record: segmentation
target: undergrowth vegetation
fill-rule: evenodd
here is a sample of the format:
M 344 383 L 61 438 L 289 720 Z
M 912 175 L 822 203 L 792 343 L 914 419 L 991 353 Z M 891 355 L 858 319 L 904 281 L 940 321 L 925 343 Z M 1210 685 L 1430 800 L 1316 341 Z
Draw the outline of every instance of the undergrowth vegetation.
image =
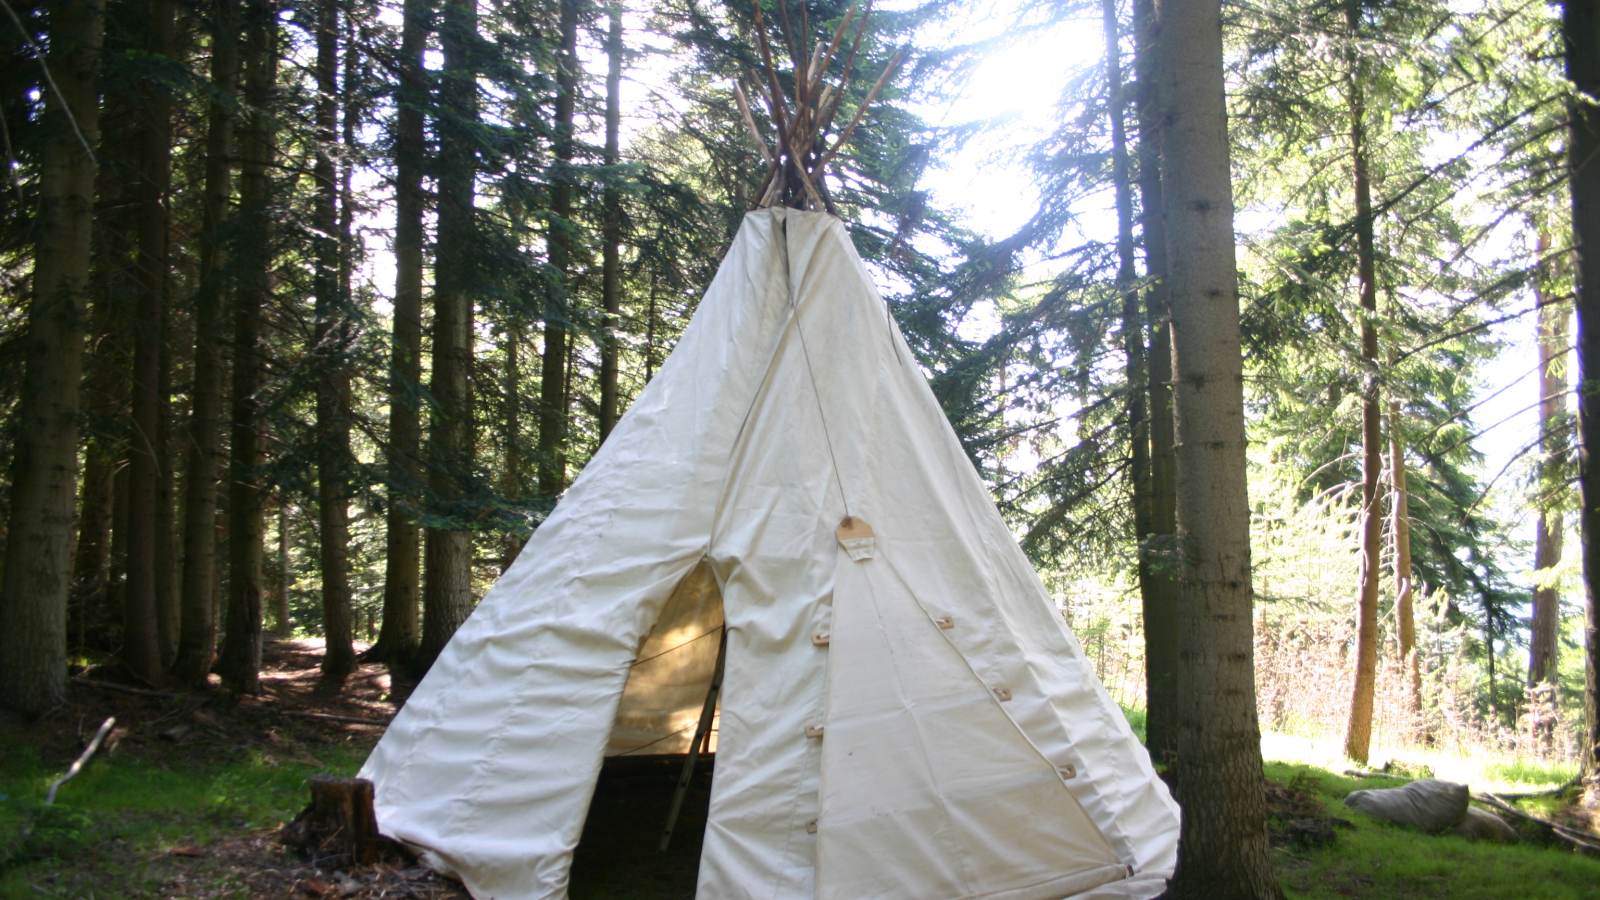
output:
M 142 747 L 115 746 L 59 790 L 55 805 L 44 805 L 47 787 L 65 767 L 41 759 L 37 749 L 10 735 L 0 737 L 0 898 L 250 897 L 236 859 L 211 849 L 220 842 L 246 835 L 261 837 L 292 817 L 305 803 L 305 779 L 317 773 L 353 774 L 369 746 L 342 742 L 306 747 L 287 742 L 278 754 L 247 745 L 230 749 L 210 744 L 202 755 L 175 750 L 168 758 L 147 756 Z
M 1564 900 L 1594 897 L 1600 881 L 1600 860 L 1579 856 L 1565 850 L 1527 842 L 1516 845 L 1474 843 L 1453 835 L 1432 835 L 1379 820 L 1343 806 L 1342 800 L 1353 790 L 1396 787 L 1396 780 L 1345 777 L 1314 766 L 1268 763 L 1266 770 L 1268 778 L 1311 795 L 1325 807 L 1325 814 L 1341 818 L 1354 827 L 1338 827 L 1332 844 L 1310 850 L 1286 845 L 1275 849 L 1275 870 L 1289 900 L 1360 897 L 1412 900 L 1431 898 L 1459 900 Z

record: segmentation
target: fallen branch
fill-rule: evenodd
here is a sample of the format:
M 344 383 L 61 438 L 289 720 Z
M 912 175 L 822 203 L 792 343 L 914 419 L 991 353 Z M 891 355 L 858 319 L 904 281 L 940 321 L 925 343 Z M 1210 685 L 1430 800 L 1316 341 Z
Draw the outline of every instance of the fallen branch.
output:
M 1413 777 L 1377 770 L 1345 769 L 1342 774 L 1353 777 L 1364 778 L 1385 778 L 1409 782 L 1415 780 Z
M 286 709 L 265 705 L 250 707 L 251 708 L 278 714 L 336 722 L 377 727 L 387 727 L 389 720 L 377 720 L 297 710 Z M 94 688 L 135 695 L 166 699 L 174 699 L 188 697 L 194 695 L 134 688 L 110 682 L 98 681 L 81 677 L 73 677 L 72 682 Z
M 386 720 L 375 720 L 305 711 L 281 709 L 263 706 L 255 708 L 280 714 L 329 721 L 378 727 L 385 727 L 390 723 Z
M 115 724 L 115 717 L 110 717 L 105 720 L 85 750 L 72 765 L 66 774 L 49 785 L 45 805 L 52 805 L 59 787 L 79 774 L 84 766 L 98 749 L 105 738 Z
M 1581 783 L 1581 778 L 1576 778 L 1562 785 L 1541 791 L 1521 792 L 1497 792 L 1492 795 L 1500 798 L 1529 799 L 1557 796 Z M 1343 771 L 1346 776 L 1365 778 L 1385 778 L 1410 782 L 1409 781 L 1417 780 L 1413 777 L 1380 770 L 1360 769 L 1351 768 Z
M 169 699 L 182 697 L 187 695 L 170 692 L 135 688 L 119 684 L 94 680 L 82 677 L 74 677 L 70 680 L 76 684 L 117 692 L 140 696 L 144 696 Z
M 1493 794 L 1471 794 L 1471 799 L 1492 807 L 1521 819 L 1535 823 L 1546 829 L 1555 837 L 1573 846 L 1600 855 L 1600 836 L 1561 825 L 1555 822 L 1526 812 L 1515 807 Z

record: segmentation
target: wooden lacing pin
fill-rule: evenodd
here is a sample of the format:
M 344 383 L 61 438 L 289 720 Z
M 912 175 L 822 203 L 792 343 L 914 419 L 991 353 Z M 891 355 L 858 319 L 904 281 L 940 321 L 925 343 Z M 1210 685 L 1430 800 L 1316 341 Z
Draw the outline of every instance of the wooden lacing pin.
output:
M 859 517 L 846 516 L 836 530 L 836 536 L 839 543 L 853 561 L 862 561 L 872 559 L 875 555 L 875 537 L 872 527 Z
M 933 619 L 935 623 L 941 630 L 946 630 L 953 629 L 954 625 L 953 617 L 949 616 L 944 616 Z
M 805 730 L 805 736 L 810 739 L 819 739 L 823 737 L 824 731 L 824 725 L 818 724 L 808 725 Z
M 806 830 L 808 834 L 816 834 L 818 830 L 818 823 L 816 819 L 806 822 Z
M 1010 690 L 1004 686 L 993 688 L 993 692 L 997 699 L 1001 701 L 1009 701 L 1012 697 Z
M 830 643 L 831 637 L 830 633 L 826 631 L 820 631 L 813 634 L 811 638 L 813 644 L 819 646 L 826 646 Z
M 1069 780 L 1075 778 L 1077 773 L 1074 765 L 1070 764 L 1066 764 L 1058 767 L 1058 773 L 1063 780 Z

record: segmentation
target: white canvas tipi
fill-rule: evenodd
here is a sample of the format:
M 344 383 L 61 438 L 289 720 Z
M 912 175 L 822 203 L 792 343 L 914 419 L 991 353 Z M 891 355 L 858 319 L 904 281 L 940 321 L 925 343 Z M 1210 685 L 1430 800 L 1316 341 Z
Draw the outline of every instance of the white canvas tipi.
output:
M 700 716 L 725 623 L 726 658 L 715 774 L 699 872 L 699 900 L 919 900 L 1155 897 L 1175 864 L 1179 812 L 984 490 L 837 218 L 779 207 L 750 213 L 678 346 L 516 561 L 455 636 L 389 728 L 360 774 L 375 783 L 379 827 L 454 871 L 480 900 L 560 898 L 604 755 L 685 752 Z M 837 530 L 848 515 L 858 527 L 847 542 Z

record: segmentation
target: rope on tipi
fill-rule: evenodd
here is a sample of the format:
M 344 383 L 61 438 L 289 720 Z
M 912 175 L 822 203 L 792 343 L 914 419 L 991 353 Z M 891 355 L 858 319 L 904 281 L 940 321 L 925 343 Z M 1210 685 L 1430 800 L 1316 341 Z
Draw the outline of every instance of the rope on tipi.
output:
M 822 175 L 826 167 L 849 139 L 873 100 L 903 59 L 903 53 L 895 53 L 861 103 L 852 119 L 830 144 L 827 138 L 850 78 L 872 8 L 869 0 L 850 45 L 838 85 L 824 84 L 824 78 L 855 15 L 855 6 L 849 7 L 829 42 L 807 47 L 811 32 L 806 7 L 802 2 L 798 43 L 790 24 L 786 0 L 776 0 L 780 29 L 793 61 L 792 91 L 785 94 L 767 37 L 759 0 L 753 3 L 756 39 L 763 71 L 749 73 L 752 87 L 764 102 L 777 135 L 776 147 L 771 147 L 758 130 L 744 88 L 735 80 L 734 89 L 741 116 L 766 165 L 766 175 L 756 194 L 755 209 L 777 206 L 825 211 L 837 215 Z

